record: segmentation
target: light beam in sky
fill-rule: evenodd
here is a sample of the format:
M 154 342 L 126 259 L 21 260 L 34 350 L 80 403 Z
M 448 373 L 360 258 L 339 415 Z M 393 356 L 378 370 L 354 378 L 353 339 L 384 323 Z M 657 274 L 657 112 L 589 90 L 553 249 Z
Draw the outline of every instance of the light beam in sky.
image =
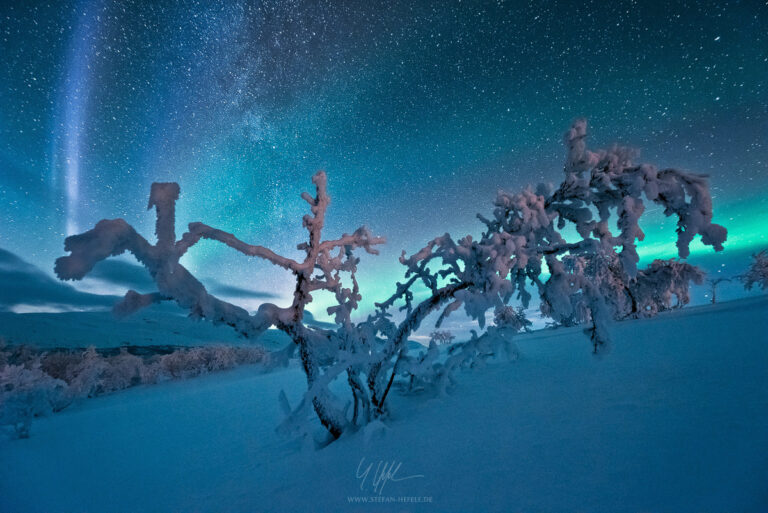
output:
M 91 85 L 90 74 L 91 63 L 95 49 L 95 37 L 98 26 L 100 6 L 93 3 L 83 2 L 82 8 L 76 10 L 76 28 L 68 50 L 68 65 L 65 83 L 64 146 L 64 185 L 66 234 L 70 235 L 78 233 L 78 209 L 81 198 L 81 163 L 83 143 L 85 136 L 85 122 Z

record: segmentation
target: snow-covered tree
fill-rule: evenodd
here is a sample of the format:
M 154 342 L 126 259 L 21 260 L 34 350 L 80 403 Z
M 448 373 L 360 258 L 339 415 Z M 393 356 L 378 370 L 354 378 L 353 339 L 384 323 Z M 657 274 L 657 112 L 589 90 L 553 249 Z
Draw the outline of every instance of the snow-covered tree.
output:
M 434 342 L 439 345 L 450 344 L 455 338 L 451 331 L 447 330 L 436 330 L 430 333 L 430 343 Z
M 532 321 L 528 320 L 525 314 L 525 308 L 521 306 L 516 307 L 510 306 L 504 306 L 496 309 L 494 313 L 494 325 L 499 328 L 508 329 L 512 330 L 515 333 L 522 331 L 531 332 Z
M 397 376 L 417 375 L 440 391 L 452 382 L 455 369 L 479 364 L 508 339 L 491 330 L 460 344 L 453 344 L 449 355 L 443 362 L 408 355 L 408 339 L 433 312 L 439 312 L 435 330 L 451 312 L 461 309 L 484 330 L 486 312 L 505 308 L 515 296 L 526 309 L 536 292 L 545 313 L 560 324 L 576 315 L 588 319 L 594 352 L 608 344 L 608 324 L 626 306 L 614 289 L 625 290 L 641 278 L 650 284 L 667 283 L 661 301 L 684 292 L 680 284 L 682 270 L 668 268 L 653 270 L 654 276 L 638 273 L 636 244 L 645 237 L 638 224 L 647 200 L 661 206 L 666 215 L 678 217 L 677 244 L 679 257 L 687 258 L 689 243 L 699 234 L 703 243 L 720 250 L 726 238 L 726 228 L 712 223 L 712 203 L 705 176 L 632 163 L 633 152 L 621 147 L 593 152 L 586 149 L 586 122 L 578 119 L 566 135 L 565 179 L 556 190 L 543 185 L 516 193 L 498 192 L 491 218 L 478 216 L 486 228 L 479 238 L 441 235 L 408 257 L 404 251 L 399 261 L 405 266 L 404 280 L 364 321 L 354 322 L 351 316 L 361 298 L 355 275 L 359 259 L 353 254 L 356 248 L 375 254 L 374 245 L 384 242 L 363 227 L 332 241 L 321 239 L 325 213 L 329 203 L 324 172 L 313 177 L 317 195 L 303 194 L 312 212 L 303 218 L 309 239 L 297 247 L 306 253 L 304 260 L 293 260 L 201 223 L 192 223 L 179 240 L 175 237 L 174 208 L 180 192 L 177 184 L 152 184 L 149 207 L 157 210 L 157 244 L 150 244 L 123 220 L 103 220 L 87 233 L 66 238 L 65 249 L 72 253 L 57 260 L 55 270 L 62 279 L 81 279 L 102 259 L 129 251 L 145 266 L 158 285 L 157 294 L 139 294 L 130 290 L 114 310 L 124 315 L 156 301 L 173 300 L 199 318 L 230 325 L 244 335 L 255 337 L 272 325 L 288 334 L 295 341 L 309 389 L 297 408 L 290 409 L 284 396 L 281 402 L 288 415 L 284 425 L 295 431 L 311 408 L 334 438 L 346 429 L 386 413 L 386 399 Z M 248 256 L 262 258 L 292 273 L 296 282 L 292 302 L 287 308 L 265 302 L 254 315 L 209 294 L 205 288 L 178 260 L 202 238 L 219 241 Z M 315 291 L 331 292 L 337 302 L 327 310 L 339 326 L 334 331 L 303 323 L 304 312 Z M 351 393 L 351 414 L 328 386 L 344 374 Z M 567 241 L 565 227 L 572 226 L 578 236 Z M 592 267 L 610 265 L 610 272 L 593 272 Z M 611 218 L 615 218 L 616 233 L 610 229 Z M 349 278 L 349 286 L 342 285 L 342 275 Z
M 746 273 L 740 277 L 746 289 L 750 290 L 755 286 L 759 287 L 762 290 L 768 290 L 768 249 L 765 249 L 752 255 L 752 262 Z
M 632 314 L 643 317 L 653 316 L 659 312 L 683 306 L 690 302 L 690 283 L 702 284 L 705 274 L 701 269 L 688 263 L 672 259 L 667 260 L 655 260 L 645 269 L 638 272 L 637 279 L 629 285 L 634 307 Z

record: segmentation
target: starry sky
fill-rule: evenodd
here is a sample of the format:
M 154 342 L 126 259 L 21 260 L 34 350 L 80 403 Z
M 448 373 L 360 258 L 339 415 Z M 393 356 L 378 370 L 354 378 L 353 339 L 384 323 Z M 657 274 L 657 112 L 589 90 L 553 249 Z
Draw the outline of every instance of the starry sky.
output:
M 365 224 L 389 241 L 378 257 L 364 257 L 359 268 L 364 295 L 371 302 L 385 298 L 402 272 L 396 257 L 447 231 L 456 236 L 482 231 L 474 214 L 489 211 L 496 189 L 516 189 L 542 181 L 559 182 L 562 175 L 562 134 L 577 116 L 589 119 L 592 148 L 617 142 L 638 148 L 644 161 L 710 175 L 717 222 L 730 229 L 725 253 L 714 255 L 694 245 L 692 258 L 712 272 L 746 267 L 749 253 L 768 244 L 768 4 L 764 1 L 526 2 L 428 1 L 188 1 L 2 1 L 0 19 L 0 246 L 51 272 L 54 258 L 63 255 L 63 237 L 86 230 L 102 218 L 122 217 L 150 238 L 155 216 L 145 208 L 152 181 L 179 181 L 178 232 L 190 221 L 201 221 L 288 255 L 298 255 L 295 245 L 305 237 L 300 223 L 307 204 L 299 198 L 317 169 L 327 170 L 332 201 L 325 232 L 330 238 Z M 211 242 L 202 242 L 183 261 L 198 276 L 287 298 L 292 288 L 281 272 Z M 648 237 L 640 252 L 644 260 L 674 256 L 674 223 L 652 208 L 641 224 Z

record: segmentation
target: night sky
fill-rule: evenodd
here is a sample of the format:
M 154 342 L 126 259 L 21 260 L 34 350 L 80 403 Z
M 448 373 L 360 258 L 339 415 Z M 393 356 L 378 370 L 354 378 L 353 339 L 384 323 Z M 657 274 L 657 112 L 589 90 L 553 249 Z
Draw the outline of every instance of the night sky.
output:
M 382 300 L 402 271 L 396 259 L 401 250 L 415 251 L 431 238 L 447 231 L 456 236 L 482 231 L 474 214 L 489 211 L 497 188 L 516 189 L 542 181 L 560 182 L 564 152 L 560 138 L 575 117 L 589 119 L 592 148 L 617 142 L 640 148 L 643 161 L 711 175 L 716 221 L 730 229 L 725 252 L 716 258 L 695 245 L 692 254 L 713 272 L 729 260 L 746 267 L 748 253 L 768 244 L 768 2 L 475 2 L 471 1 L 407 2 L 168 2 L 100 1 L 6 2 L 0 8 L 0 245 L 50 272 L 67 234 L 84 231 L 100 219 L 122 217 L 150 238 L 155 216 L 145 208 L 152 181 L 179 181 L 178 232 L 190 221 L 200 221 L 237 234 L 241 239 L 293 255 L 305 235 L 300 224 L 307 205 L 298 195 L 311 187 L 310 177 L 318 168 L 327 170 L 332 198 L 326 233 L 330 237 L 366 224 L 389 241 L 379 257 L 364 257 L 360 267 L 364 295 L 369 301 Z M 210 241 L 197 245 L 183 262 L 199 276 L 287 296 L 292 286 L 281 273 Z M 640 251 L 644 259 L 674 256 L 674 223 L 652 207 L 642 226 L 649 238 Z

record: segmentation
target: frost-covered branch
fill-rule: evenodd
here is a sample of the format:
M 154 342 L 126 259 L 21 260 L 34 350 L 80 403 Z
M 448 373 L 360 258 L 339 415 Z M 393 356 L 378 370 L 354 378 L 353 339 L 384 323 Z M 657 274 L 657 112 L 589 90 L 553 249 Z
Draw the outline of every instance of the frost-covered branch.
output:
M 188 230 L 176 244 L 177 249 L 183 254 L 201 239 L 205 239 L 214 240 L 223 243 L 247 256 L 258 257 L 266 260 L 287 270 L 294 271 L 299 268 L 299 264 L 291 259 L 280 256 L 267 248 L 260 246 L 248 244 L 242 241 L 232 234 L 209 226 L 199 222 L 189 223 Z

